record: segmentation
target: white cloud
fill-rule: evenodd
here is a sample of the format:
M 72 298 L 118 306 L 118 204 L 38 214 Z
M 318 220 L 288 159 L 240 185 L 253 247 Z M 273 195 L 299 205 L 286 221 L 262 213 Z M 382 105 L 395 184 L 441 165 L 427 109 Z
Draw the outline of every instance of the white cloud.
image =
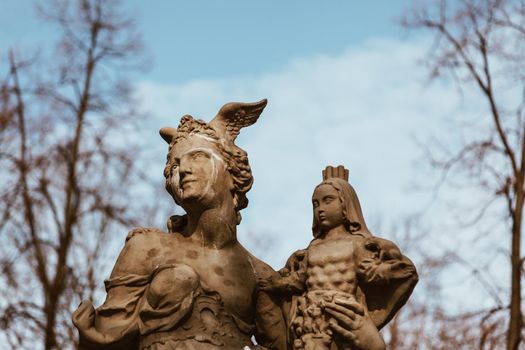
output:
M 268 97 L 268 105 L 257 124 L 244 130 L 236 143 L 248 151 L 255 179 L 254 186 L 249 194 L 250 204 L 243 212 L 243 221 L 239 229 L 240 241 L 249 230 L 262 239 L 278 241 L 267 260 L 275 267 L 280 267 L 292 252 L 307 245 L 311 238 L 311 210 L 310 199 L 313 189 L 321 181 L 321 171 L 327 165 L 343 164 L 350 169 L 350 181 L 358 192 L 365 216 L 371 222 L 380 220 L 387 223 L 421 206 L 422 196 L 407 191 L 414 177 L 414 162 L 420 153 L 413 140 L 414 135 L 428 134 L 439 124 L 438 120 L 455 110 L 459 102 L 456 91 L 446 84 L 436 84 L 423 89 L 426 71 L 415 63 L 424 55 L 428 41 L 421 38 L 413 41 L 370 40 L 359 46 L 350 48 L 337 56 L 319 56 L 296 59 L 283 69 L 259 76 L 230 79 L 190 81 L 179 85 L 163 85 L 152 82 L 142 82 L 139 92 L 145 107 L 154 116 L 151 126 L 154 133 L 161 126 L 169 125 L 176 126 L 181 116 L 188 113 L 209 121 L 224 103 L 231 101 L 254 101 Z M 159 177 L 165 157 L 165 148 L 160 148 L 157 139 L 151 142 L 158 151 Z M 388 232 L 379 232 L 388 238 Z

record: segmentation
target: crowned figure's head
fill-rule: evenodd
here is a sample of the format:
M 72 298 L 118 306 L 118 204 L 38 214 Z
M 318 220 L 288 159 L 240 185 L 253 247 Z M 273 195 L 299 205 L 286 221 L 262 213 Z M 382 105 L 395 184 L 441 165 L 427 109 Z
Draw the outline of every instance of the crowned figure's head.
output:
M 371 237 L 372 235 L 368 229 L 365 222 L 357 195 L 354 189 L 348 181 L 349 171 L 340 165 L 336 167 L 328 166 L 323 171 L 323 181 L 314 189 L 314 210 L 312 230 L 314 237 L 321 237 L 325 232 L 327 228 L 326 226 L 343 224 L 349 233 L 361 235 L 365 237 Z M 316 202 L 320 200 L 315 198 L 320 196 L 326 196 L 330 197 L 331 192 L 333 199 L 328 198 L 327 201 L 331 201 L 332 205 L 327 206 L 326 212 L 319 214 L 316 209 Z M 328 211 L 338 211 L 333 213 Z

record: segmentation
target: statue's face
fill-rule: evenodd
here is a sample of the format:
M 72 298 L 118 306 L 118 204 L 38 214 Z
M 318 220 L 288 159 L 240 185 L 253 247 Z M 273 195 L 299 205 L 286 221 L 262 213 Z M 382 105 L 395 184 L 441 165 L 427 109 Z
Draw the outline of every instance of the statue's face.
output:
M 324 232 L 333 228 L 343 225 L 344 221 L 343 208 L 338 192 L 334 187 L 328 184 L 322 184 L 315 189 L 312 199 L 314 215 L 316 220 L 319 224 L 319 228 Z
M 188 137 L 189 138 L 179 140 L 170 154 L 173 164 L 171 175 L 167 180 L 173 194 L 180 205 L 186 209 L 190 209 L 194 207 L 208 208 L 220 205 L 221 201 L 231 196 L 231 190 L 233 186 L 233 182 L 224 162 L 214 144 L 211 140 L 202 135 L 196 134 Z

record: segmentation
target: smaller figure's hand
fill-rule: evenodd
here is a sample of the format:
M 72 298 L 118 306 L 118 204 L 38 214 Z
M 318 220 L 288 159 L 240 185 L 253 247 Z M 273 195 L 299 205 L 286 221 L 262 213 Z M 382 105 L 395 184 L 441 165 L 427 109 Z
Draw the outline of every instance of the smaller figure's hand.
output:
M 279 275 L 283 277 L 284 276 L 288 276 L 290 274 L 290 270 L 286 267 L 283 268 L 278 271 Z
M 329 327 L 334 333 L 335 338 L 339 338 L 342 343 L 350 345 L 352 349 L 361 350 L 385 350 L 385 344 L 377 329 L 369 317 L 365 315 L 365 311 L 363 306 L 355 301 L 351 300 L 334 299 L 334 303 L 325 303 L 325 311 L 333 317 L 328 322 Z
M 274 291 L 278 289 L 278 284 L 279 278 L 276 276 L 272 276 L 268 278 L 260 278 L 262 277 L 257 278 L 257 282 L 259 290 L 270 292 Z
M 416 270 L 412 263 L 406 259 L 397 259 L 382 261 L 374 261 L 370 259 L 363 259 L 359 266 L 359 274 L 367 283 L 382 284 L 387 284 L 392 280 L 400 280 L 408 278 L 416 274 Z
M 357 314 L 362 316 L 365 314 L 365 310 L 362 304 L 361 304 L 354 300 L 350 299 L 346 299 L 335 297 L 333 301 L 335 304 L 344 307 L 348 308 L 348 309 Z
M 272 286 L 269 280 L 260 278 L 262 279 L 258 279 L 257 282 L 259 289 L 264 291 L 268 291 L 272 289 Z
M 333 317 L 329 325 L 332 330 L 340 334 L 346 338 L 352 338 L 354 337 L 350 332 L 361 328 L 363 324 L 364 308 L 363 306 L 355 301 L 336 298 L 335 297 L 334 302 L 324 302 L 324 310 Z
M 359 264 L 358 269 L 358 273 L 366 282 L 371 283 L 375 283 L 381 281 L 384 277 L 380 262 L 376 260 L 372 259 L 363 259 L 363 261 Z

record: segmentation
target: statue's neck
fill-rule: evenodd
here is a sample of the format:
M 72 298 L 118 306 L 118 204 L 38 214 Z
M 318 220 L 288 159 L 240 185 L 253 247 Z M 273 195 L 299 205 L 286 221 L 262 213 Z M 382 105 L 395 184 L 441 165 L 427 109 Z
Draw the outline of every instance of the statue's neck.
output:
M 344 225 L 340 225 L 327 230 L 323 235 L 323 238 L 328 240 L 333 239 L 337 239 L 348 235 L 349 232 L 347 230 Z
M 219 207 L 206 209 L 198 213 L 189 213 L 187 231 L 190 236 L 196 241 L 205 246 L 217 248 L 218 249 L 226 247 L 237 242 L 236 233 L 236 213 L 232 205 L 222 205 Z

